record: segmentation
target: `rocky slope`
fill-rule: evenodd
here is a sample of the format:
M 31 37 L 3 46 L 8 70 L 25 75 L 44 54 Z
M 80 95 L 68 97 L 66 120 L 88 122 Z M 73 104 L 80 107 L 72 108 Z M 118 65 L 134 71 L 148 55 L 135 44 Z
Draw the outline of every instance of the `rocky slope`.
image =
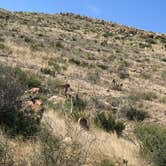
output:
M 61 96 L 65 101 L 65 96 L 55 89 L 60 85 L 68 83 L 72 88 L 71 94 L 78 94 L 89 103 L 83 113 L 87 114 L 91 122 L 97 112 L 109 112 L 113 113 L 115 117 L 125 123 L 124 138 L 118 138 L 113 135 L 110 136 L 105 132 L 94 129 L 94 124 L 91 123 L 91 132 L 95 134 L 98 139 L 108 139 L 104 145 L 105 147 L 109 145 L 114 151 L 100 149 L 96 149 L 102 151 L 104 156 L 115 158 L 128 161 L 128 165 L 140 165 L 140 162 L 144 162 L 139 155 L 139 147 L 134 135 L 133 131 L 138 122 L 126 116 L 127 112 L 131 107 L 147 113 L 149 115 L 140 123 L 147 124 L 157 124 L 160 126 L 166 126 L 166 34 L 158 34 L 124 26 L 113 23 L 72 14 L 68 13 L 51 15 L 39 13 L 10 12 L 0 9 L 0 64 L 14 67 L 16 66 L 27 72 L 31 72 L 41 79 L 43 88 L 47 89 L 51 85 L 49 96 Z M 53 113 L 48 112 L 43 115 L 53 120 L 58 121 L 58 117 Z M 96 142 L 95 145 L 102 147 L 102 141 Z M 86 132 L 85 135 L 80 137 L 80 140 L 88 134 Z M 92 150 L 96 151 L 94 144 Z

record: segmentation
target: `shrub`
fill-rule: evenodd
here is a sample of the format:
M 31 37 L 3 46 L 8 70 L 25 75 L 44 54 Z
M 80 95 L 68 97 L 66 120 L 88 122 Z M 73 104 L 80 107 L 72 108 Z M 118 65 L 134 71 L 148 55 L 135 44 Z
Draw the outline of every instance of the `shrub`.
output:
M 142 150 L 142 154 L 147 158 L 149 158 L 158 166 L 165 166 L 166 164 L 166 129 L 155 125 L 145 125 L 147 126 L 141 125 L 136 127 L 135 132 L 137 136 L 142 142 L 143 146 Z
M 0 67 L 0 97 L 1 95 L 0 102 L 0 123 L 5 123 L 9 121 L 10 123 L 10 118 L 9 114 L 14 113 L 19 109 L 21 108 L 21 96 L 23 95 L 25 88 L 22 84 L 17 76 L 16 72 L 11 69 L 13 68 L 5 67 Z
M 96 118 L 94 120 L 95 125 L 107 131 L 108 132 L 112 131 L 112 132 L 116 131 L 117 135 L 121 135 L 123 130 L 125 129 L 125 125 L 122 123 L 124 122 L 116 121 L 115 120 L 112 116 L 111 114 L 107 115 L 103 112 L 98 114 L 97 114 Z
M 76 111 L 82 111 L 86 108 L 87 104 L 88 103 L 84 100 L 77 94 L 73 99 L 73 104 L 75 112 Z
M 0 67 L 0 97 L 1 95 L 0 102 L 0 125 L 3 126 L 3 130 L 9 134 L 13 136 L 15 136 L 18 134 L 20 134 L 26 137 L 29 136 L 33 135 L 38 129 L 38 121 L 36 121 L 35 116 L 34 117 L 32 113 L 31 115 L 33 116 L 26 116 L 28 115 L 24 112 L 20 111 L 22 107 L 22 97 L 26 88 L 25 82 L 23 81 L 21 76 L 20 73 L 18 75 L 18 70 L 7 67 Z M 27 112 L 31 113 L 34 111 L 30 110 Z
M 60 166 L 76 166 L 85 165 L 87 154 L 86 152 L 82 151 L 81 146 L 80 144 L 74 141 L 69 143 L 64 141 L 64 138 L 60 138 L 57 136 L 55 134 L 49 124 L 47 126 L 47 124 L 43 126 L 41 131 L 39 132 L 38 137 L 40 147 L 39 151 L 38 149 L 33 149 L 36 150 L 33 154 L 31 162 L 31 165 L 39 165 L 40 162 L 40 166 L 55 166 L 53 165 Z
M 135 108 L 131 107 L 129 107 L 131 108 L 127 111 L 126 116 L 128 119 L 129 120 L 143 121 L 144 119 L 148 117 L 148 113 L 142 110 L 139 110 Z
M 40 87 L 41 85 L 41 83 L 39 79 L 36 79 L 36 76 L 32 74 L 29 73 L 29 74 L 26 73 L 19 68 L 15 68 L 14 70 L 21 83 L 24 84 L 30 88 L 35 87 Z

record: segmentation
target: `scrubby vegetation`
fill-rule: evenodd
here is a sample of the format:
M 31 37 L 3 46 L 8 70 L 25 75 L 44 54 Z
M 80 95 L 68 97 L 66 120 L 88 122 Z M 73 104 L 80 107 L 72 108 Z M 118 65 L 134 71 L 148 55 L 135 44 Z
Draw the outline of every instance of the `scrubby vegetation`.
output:
M 37 123 L 35 115 L 32 110 L 21 111 L 23 104 L 22 96 L 23 96 L 26 89 L 31 85 L 32 85 L 33 80 L 29 81 L 28 76 L 18 68 L 13 68 L 2 66 L 0 68 L 0 97 L 1 95 L 0 102 L 0 124 L 5 132 L 10 135 L 15 136 L 19 134 L 28 137 L 28 136 L 32 136 L 35 132 L 37 132 L 39 128 L 39 124 Z M 30 117 L 26 112 L 32 113 Z
M 115 121 L 115 120 L 111 114 L 108 114 L 108 115 L 103 112 L 98 114 L 97 115 L 94 121 L 95 125 L 101 128 L 102 128 L 108 132 L 114 132 L 114 131 L 119 135 L 121 135 L 123 130 L 125 129 L 125 126 L 123 122 L 119 121 Z
M 142 145 L 142 150 L 143 156 L 148 157 L 154 162 L 156 166 L 165 166 L 166 164 L 166 129 L 155 125 L 140 125 L 142 126 L 138 126 L 135 130 L 135 132 L 138 137 L 142 142 L 143 146 Z
M 129 107 L 131 108 L 127 111 L 126 116 L 128 119 L 129 120 L 143 121 L 144 119 L 148 117 L 148 113 L 146 111 L 137 109 L 138 108 Z
M 80 156 L 79 152 L 87 152 L 86 156 L 88 156 L 86 162 L 81 161 L 79 165 L 95 165 L 100 162 L 104 165 L 113 165 L 111 161 L 117 166 L 126 165 L 140 166 L 141 165 L 148 165 L 150 162 L 139 156 L 138 141 L 133 138 L 133 131 L 136 125 L 140 124 L 144 125 L 136 133 L 142 141 L 142 145 L 148 144 L 148 153 L 149 159 L 159 165 L 159 161 L 164 164 L 165 159 L 163 155 L 165 153 L 162 140 L 166 138 L 158 131 L 158 127 L 153 129 L 155 134 L 151 136 L 150 129 L 145 125 L 153 123 L 158 124 L 162 126 L 166 126 L 165 110 L 166 98 L 165 100 L 166 89 L 165 84 L 166 68 L 165 61 L 166 35 L 157 33 L 149 32 L 119 25 L 115 23 L 103 21 L 69 13 L 63 13 L 51 15 L 38 13 L 16 12 L 10 12 L 0 9 L 0 123 L 0 164 L 9 165 L 56 165 L 53 163 L 64 165 L 77 165 L 76 160 L 80 160 L 87 157 Z M 88 122 L 88 131 L 80 125 L 80 120 L 81 118 Z M 74 152 L 68 156 L 64 151 L 70 149 Z M 71 122 L 72 128 L 68 134 L 67 126 Z M 50 126 L 43 127 L 47 120 L 50 120 Z M 66 84 L 70 85 L 71 88 L 65 89 Z M 122 137 L 117 137 L 113 132 Z M 154 139 L 149 142 L 149 137 Z M 88 151 L 82 151 L 86 147 Z M 95 126 L 100 127 L 99 131 Z M 67 144 L 62 141 L 69 141 Z M 85 142 L 90 142 L 90 146 Z M 62 146 L 66 145 L 67 149 Z

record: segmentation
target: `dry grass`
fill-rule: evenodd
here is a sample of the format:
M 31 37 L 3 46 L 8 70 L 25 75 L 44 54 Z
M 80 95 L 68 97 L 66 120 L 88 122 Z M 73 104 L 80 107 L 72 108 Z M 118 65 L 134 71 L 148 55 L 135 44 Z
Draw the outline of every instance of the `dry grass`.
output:
M 18 66 L 26 71 L 30 71 L 36 73 L 42 78 L 42 85 L 46 88 L 52 84 L 51 94 L 47 95 L 59 95 L 54 89 L 57 79 L 61 83 L 70 83 L 73 94 L 80 93 L 88 102 L 88 107 L 85 112 L 94 117 L 96 111 L 112 111 L 121 120 L 125 121 L 126 125 L 125 135 L 133 135 L 133 129 L 136 123 L 127 121 L 125 116 L 118 116 L 124 113 L 122 108 L 128 105 L 132 105 L 144 110 L 151 116 L 141 123 L 155 123 L 166 126 L 165 110 L 166 104 L 164 99 L 166 94 L 165 77 L 166 66 L 164 61 L 166 53 L 165 47 L 166 35 L 147 32 L 112 23 L 71 14 L 64 14 L 52 15 L 29 13 L 5 12 L 0 10 L 0 24 L 1 28 L 0 33 L 0 63 L 6 64 L 10 66 Z M 139 156 L 139 145 L 131 142 L 123 138 L 119 138 L 115 135 L 111 135 L 99 130 L 92 128 L 90 132 L 83 131 L 74 123 L 69 124 L 73 130 L 69 132 L 72 139 L 76 139 L 85 144 L 90 141 L 95 137 L 96 139 L 92 144 L 89 153 L 92 155 L 93 161 L 104 158 L 120 160 L 126 159 L 130 165 L 140 165 L 141 160 Z M 66 123 L 69 121 L 49 110 L 45 115 L 45 118 L 48 117 L 55 129 L 55 134 L 66 136 Z M 16 152 L 16 161 L 20 156 L 25 157 L 27 153 L 30 153 L 32 144 L 29 142 L 24 143 L 18 140 L 12 144 L 13 140 L 10 141 Z M 56 62 L 61 68 L 58 72 L 52 71 L 56 74 L 49 74 L 41 72 L 44 67 L 52 70 L 56 70 L 56 64 L 54 67 L 50 65 L 50 61 Z M 112 90 L 112 81 L 114 78 L 123 84 L 121 91 Z M 139 100 L 132 100 L 127 97 L 136 92 L 140 92 L 144 95 L 139 96 Z M 96 99 L 99 103 L 95 103 L 92 99 Z M 7 14 L 8 16 L 8 21 L 5 20 Z M 113 102 L 115 98 L 119 102 Z M 150 93 L 145 95 L 145 91 Z M 102 102 L 104 106 L 100 107 Z M 19 156 L 19 150 L 21 155 Z

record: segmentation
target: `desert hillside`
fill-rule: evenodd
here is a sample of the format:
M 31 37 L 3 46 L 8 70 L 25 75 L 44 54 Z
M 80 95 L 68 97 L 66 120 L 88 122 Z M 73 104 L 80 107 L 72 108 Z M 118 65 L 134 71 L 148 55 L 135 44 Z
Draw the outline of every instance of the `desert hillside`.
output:
M 0 165 L 34 165 L 51 166 L 55 165 L 74 166 L 90 165 L 99 166 L 144 166 L 156 164 L 158 166 L 166 166 L 166 98 L 166 35 L 148 32 L 113 23 L 72 14 L 68 13 L 51 15 L 39 13 L 11 12 L 0 9 L 0 98 Z M 80 123 L 79 118 L 85 119 L 87 125 Z M 27 117 L 30 118 L 24 125 L 19 121 L 24 121 Z M 33 126 L 36 121 L 36 115 L 38 128 Z M 27 122 L 31 124 L 27 127 Z M 21 104 L 18 104 L 18 98 Z M 14 115 L 11 115 L 13 110 Z

